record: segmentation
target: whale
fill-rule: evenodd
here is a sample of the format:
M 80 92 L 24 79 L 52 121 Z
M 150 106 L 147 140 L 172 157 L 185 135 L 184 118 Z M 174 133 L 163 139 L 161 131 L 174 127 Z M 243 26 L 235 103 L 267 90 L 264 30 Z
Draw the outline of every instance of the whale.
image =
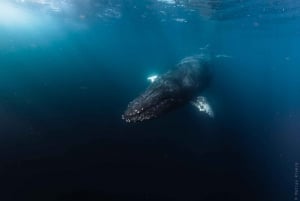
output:
M 202 54 L 200 55 L 195 55 L 183 58 L 179 63 L 162 75 L 148 77 L 151 82 L 147 89 L 129 103 L 126 110 L 122 115 L 122 119 L 128 123 L 135 123 L 158 118 L 165 114 L 189 103 L 194 106 L 200 111 L 206 113 L 212 118 L 214 115 L 212 108 L 207 100 L 207 98 L 201 95 L 209 85 L 212 79 L 212 63 L 210 57 L 207 55 Z

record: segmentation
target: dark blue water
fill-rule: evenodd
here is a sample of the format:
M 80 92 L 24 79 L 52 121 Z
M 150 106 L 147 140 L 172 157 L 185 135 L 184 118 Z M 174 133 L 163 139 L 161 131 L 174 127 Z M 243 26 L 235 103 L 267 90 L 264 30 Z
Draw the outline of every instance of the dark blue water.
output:
M 0 200 L 49 200 L 53 201 L 96 200 L 125 200 L 236 201 L 290 201 L 299 199 L 298 179 L 300 156 L 300 72 L 299 68 L 300 4 L 295 1 L 153 1 L 48 1 L 0 1 Z M 120 118 L 129 102 L 143 91 L 149 84 L 146 79 L 149 75 L 165 73 L 184 57 L 201 53 L 204 46 L 211 55 L 226 55 L 228 57 L 214 60 L 213 81 L 205 93 L 212 102 L 216 118 L 210 118 L 188 105 L 155 120 L 135 125 L 127 124 Z

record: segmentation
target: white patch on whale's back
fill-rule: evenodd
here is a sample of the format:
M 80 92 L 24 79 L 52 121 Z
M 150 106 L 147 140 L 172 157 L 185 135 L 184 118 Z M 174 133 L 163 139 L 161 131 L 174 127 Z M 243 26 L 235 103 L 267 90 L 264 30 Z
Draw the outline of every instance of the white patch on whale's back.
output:
M 146 79 L 148 80 L 152 83 L 159 77 L 156 75 L 152 75 L 154 76 L 150 76 Z

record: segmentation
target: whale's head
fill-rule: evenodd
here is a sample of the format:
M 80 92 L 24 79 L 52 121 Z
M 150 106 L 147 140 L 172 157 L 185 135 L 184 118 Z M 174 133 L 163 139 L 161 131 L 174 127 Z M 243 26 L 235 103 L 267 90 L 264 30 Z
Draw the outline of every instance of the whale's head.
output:
M 180 97 L 180 87 L 173 80 L 167 79 L 157 78 L 148 88 L 146 91 L 129 103 L 128 107 L 122 116 L 122 119 L 129 123 L 134 123 L 152 119 L 156 118 L 165 113 L 176 107 L 183 102 Z

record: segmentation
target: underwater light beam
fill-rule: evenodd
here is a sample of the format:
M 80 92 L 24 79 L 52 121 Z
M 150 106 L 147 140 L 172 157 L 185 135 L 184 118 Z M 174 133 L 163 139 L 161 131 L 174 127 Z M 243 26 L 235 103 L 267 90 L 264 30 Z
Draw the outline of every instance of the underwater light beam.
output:
M 28 26 L 32 26 L 34 19 L 32 15 L 25 9 L 8 2 L 4 1 L 5 2 L 0 2 L 0 26 L 11 27 Z

